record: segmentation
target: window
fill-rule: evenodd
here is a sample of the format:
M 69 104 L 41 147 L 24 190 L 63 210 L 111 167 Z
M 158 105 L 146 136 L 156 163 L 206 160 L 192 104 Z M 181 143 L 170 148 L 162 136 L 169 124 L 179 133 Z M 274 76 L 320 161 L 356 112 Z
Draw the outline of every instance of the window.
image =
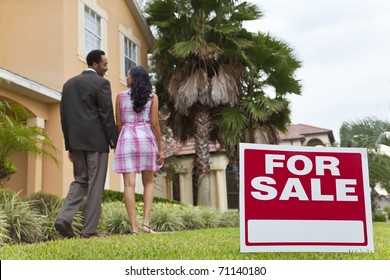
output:
M 84 21 L 84 40 L 85 52 L 87 53 L 95 49 L 101 49 L 101 40 L 102 42 L 101 35 L 101 17 L 98 15 L 92 10 L 89 7 L 85 6 Z
M 239 209 L 239 176 L 238 165 L 233 163 L 229 163 L 227 166 L 226 171 L 227 194 L 228 204 L 228 209 Z
M 141 57 L 140 59 L 142 47 L 141 40 L 135 36 L 133 31 L 131 28 L 127 28 L 121 25 L 119 27 L 119 34 L 120 54 L 119 59 L 120 67 L 120 80 L 122 84 L 126 85 L 126 77 L 128 70 L 132 67 L 136 65 L 141 65 Z
M 176 173 L 175 173 L 173 177 L 172 184 L 172 199 L 176 201 L 181 201 L 180 190 L 180 174 Z
M 137 54 L 137 48 L 135 44 L 126 37 L 124 37 L 124 59 L 125 69 L 124 69 L 126 74 L 131 67 L 136 66 Z
M 81 61 L 85 62 L 86 57 L 89 52 L 94 49 L 100 49 L 108 53 L 108 14 L 103 8 L 99 6 L 97 0 L 78 0 L 78 56 Z

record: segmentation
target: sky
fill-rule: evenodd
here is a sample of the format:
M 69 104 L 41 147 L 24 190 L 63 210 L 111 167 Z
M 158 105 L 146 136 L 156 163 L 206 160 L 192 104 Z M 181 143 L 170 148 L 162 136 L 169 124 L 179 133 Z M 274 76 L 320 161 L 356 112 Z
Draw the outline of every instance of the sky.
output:
M 301 95 L 290 95 L 292 113 L 291 118 L 293 124 L 305 124 L 332 130 L 336 141 L 339 142 L 339 130 L 343 122 L 355 122 L 368 117 L 375 117 L 383 120 L 390 121 L 390 0 L 293 0 L 247 0 L 259 7 L 263 15 L 260 20 L 245 22 L 244 26 L 248 31 L 255 32 L 259 31 L 269 33 L 275 37 L 288 43 L 293 49 L 296 57 L 302 64 L 301 68 L 296 71 L 296 78 L 301 81 L 302 88 Z

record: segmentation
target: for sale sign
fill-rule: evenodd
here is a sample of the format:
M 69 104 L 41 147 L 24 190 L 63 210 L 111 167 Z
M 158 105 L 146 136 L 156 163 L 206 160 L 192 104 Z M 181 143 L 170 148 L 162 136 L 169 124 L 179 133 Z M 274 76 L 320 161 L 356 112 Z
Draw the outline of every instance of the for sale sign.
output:
M 359 251 L 374 252 L 372 230 L 370 190 L 368 173 L 366 149 L 354 148 L 305 147 L 247 144 L 242 143 L 240 147 L 240 208 L 241 252 L 272 251 Z

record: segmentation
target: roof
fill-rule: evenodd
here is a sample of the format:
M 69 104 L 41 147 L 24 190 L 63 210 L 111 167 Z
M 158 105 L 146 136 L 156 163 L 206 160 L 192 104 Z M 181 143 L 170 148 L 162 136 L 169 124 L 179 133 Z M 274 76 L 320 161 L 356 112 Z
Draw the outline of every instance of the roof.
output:
M 195 139 L 192 138 L 182 143 L 179 142 L 172 139 L 167 141 L 163 141 L 162 143 L 164 152 L 164 156 L 167 158 L 172 156 L 191 155 L 196 154 L 195 147 Z M 217 152 L 221 150 L 221 145 L 217 142 L 215 143 L 210 143 L 209 146 L 209 151 L 212 152 Z
M 288 128 L 287 132 L 285 133 L 280 132 L 279 134 L 280 138 L 281 141 L 292 140 L 303 140 L 307 137 L 305 136 L 310 136 L 322 134 L 327 134 L 331 143 L 335 142 L 334 136 L 332 130 L 303 124 L 291 124 Z
M 154 45 L 154 37 L 150 29 L 136 0 L 126 0 L 126 2 L 130 10 L 133 14 L 136 21 L 143 34 L 145 37 L 148 44 L 148 50 L 150 51 L 153 49 Z
M 58 103 L 61 99 L 61 93 L 29 79 L 21 76 L 17 74 L 4 69 L 0 67 L 0 88 L 3 87 L 10 89 L 21 94 L 26 95 L 34 99 L 49 103 Z
M 332 144 L 335 141 L 332 130 L 303 124 L 293 124 L 288 127 L 288 132 L 284 133 L 279 132 L 280 139 L 281 141 L 292 140 L 304 140 L 307 136 L 320 135 L 327 134 Z M 167 158 L 173 156 L 193 155 L 196 154 L 195 147 L 195 140 L 196 139 L 192 138 L 182 143 L 173 139 L 165 140 L 162 141 L 162 144 L 164 152 L 164 156 Z M 212 143 L 209 144 L 209 152 L 216 152 L 223 151 L 219 142 Z

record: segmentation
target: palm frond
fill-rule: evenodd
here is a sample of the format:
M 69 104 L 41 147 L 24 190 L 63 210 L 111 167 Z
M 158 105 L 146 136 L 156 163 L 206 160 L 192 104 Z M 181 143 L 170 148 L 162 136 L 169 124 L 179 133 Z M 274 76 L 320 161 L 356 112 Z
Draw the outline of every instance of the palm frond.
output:
M 274 114 L 285 110 L 288 105 L 288 101 L 287 103 L 286 100 L 279 98 L 272 99 L 267 97 L 263 95 L 258 95 L 256 96 L 243 98 L 240 103 L 241 105 L 248 114 L 254 123 L 259 122 L 263 123 L 264 122 L 269 121 Z
M 223 64 L 220 65 L 218 73 L 213 76 L 211 80 L 211 95 L 214 105 L 229 105 L 232 107 L 236 105 L 238 101 L 238 97 L 241 93 L 239 85 L 242 73 L 239 66 Z
M 243 21 L 256 20 L 261 18 L 263 14 L 257 5 L 249 3 L 245 1 L 235 6 L 231 17 L 235 19 L 237 21 Z
M 206 107 L 211 107 L 213 106 L 210 89 L 210 85 L 207 73 L 204 69 L 200 68 L 199 68 L 192 75 L 197 82 L 197 90 L 199 95 L 198 96 L 198 101 L 203 105 L 208 106 Z
M 211 60 L 217 57 L 223 53 L 223 51 L 219 46 L 212 42 L 203 42 L 201 45 L 200 43 L 193 54 L 200 58 L 198 59 L 205 60 Z
M 198 48 L 199 43 L 193 40 L 188 40 L 190 41 L 184 41 L 176 43 L 170 50 L 171 54 L 179 58 L 184 58 L 190 55 L 195 52 Z
M 29 114 L 25 108 L 18 104 L 11 104 L 6 101 L 0 101 L 0 163 L 4 165 L 10 155 L 14 153 L 30 153 L 37 156 L 42 155 L 51 159 L 56 163 L 58 163 L 57 157 L 57 150 L 50 138 L 43 129 L 36 127 L 26 126 L 26 120 Z
M 248 125 L 248 120 L 246 116 L 242 112 L 236 108 L 222 107 L 217 108 L 214 114 L 215 118 L 214 122 L 218 128 L 220 138 L 227 144 L 236 144 L 240 142 L 244 130 Z
M 201 102 L 199 103 L 210 106 L 211 102 L 209 90 L 210 85 L 209 85 L 206 71 L 202 68 L 198 68 L 189 76 L 184 79 L 178 84 L 177 94 L 174 88 L 172 88 L 176 86 L 172 84 L 171 92 L 175 97 L 174 99 L 175 109 L 181 113 L 187 115 L 188 108 L 192 106 L 197 102 Z

